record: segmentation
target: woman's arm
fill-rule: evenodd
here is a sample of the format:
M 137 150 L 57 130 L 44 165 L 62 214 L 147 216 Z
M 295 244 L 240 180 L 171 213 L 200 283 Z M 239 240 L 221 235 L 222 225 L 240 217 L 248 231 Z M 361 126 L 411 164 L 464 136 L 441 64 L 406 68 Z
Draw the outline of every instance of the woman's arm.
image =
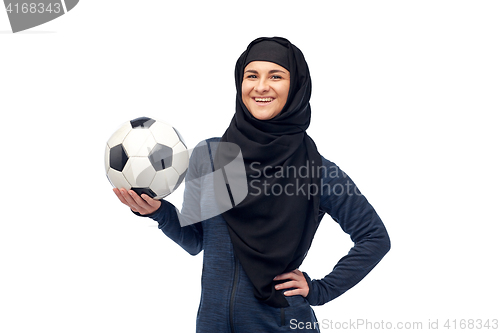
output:
M 182 227 L 179 221 L 179 213 L 175 207 L 170 202 L 163 200 L 155 200 L 144 194 L 141 197 L 131 190 L 120 189 L 112 189 L 121 202 L 128 206 L 134 214 L 143 217 L 148 217 L 159 223 L 158 227 L 166 235 L 179 245 L 185 250 L 192 255 L 198 254 L 202 250 L 203 236 L 203 231 L 200 223 Z
M 352 180 L 333 163 L 323 158 L 323 163 L 322 194 L 320 208 L 338 222 L 343 231 L 350 235 L 354 245 L 347 254 L 339 260 L 330 274 L 319 280 L 312 280 L 304 273 L 310 289 L 307 298 L 311 305 L 321 305 L 339 296 L 362 280 L 377 264 L 390 249 L 390 240 L 385 227 L 375 210 L 367 200 L 359 191 Z
M 185 250 L 192 255 L 197 255 L 203 248 L 203 231 L 201 223 L 192 224 L 182 227 L 179 219 L 180 213 L 171 203 L 165 200 L 161 200 L 161 205 L 157 212 L 147 217 L 151 218 L 159 223 L 158 227 L 162 232 Z
M 206 159 L 203 155 L 203 149 L 197 146 L 193 151 L 190 158 L 189 165 L 185 179 L 184 201 L 181 214 L 174 205 L 165 200 L 155 200 L 144 194 L 141 197 L 131 190 L 130 191 L 114 189 L 115 193 L 122 203 L 128 206 L 137 216 L 148 217 L 158 222 L 159 229 L 167 236 L 192 255 L 198 254 L 203 248 L 203 230 L 200 216 L 201 184 L 199 180 Z

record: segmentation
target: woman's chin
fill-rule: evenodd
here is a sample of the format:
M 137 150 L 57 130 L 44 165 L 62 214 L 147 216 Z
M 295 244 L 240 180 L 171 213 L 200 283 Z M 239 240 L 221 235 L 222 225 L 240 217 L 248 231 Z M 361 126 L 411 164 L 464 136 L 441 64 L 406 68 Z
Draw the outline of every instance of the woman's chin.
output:
M 276 113 L 275 113 L 271 111 L 253 111 L 255 112 L 250 111 L 250 112 L 254 117 L 255 118 L 262 121 L 269 120 L 275 117 L 280 112 Z

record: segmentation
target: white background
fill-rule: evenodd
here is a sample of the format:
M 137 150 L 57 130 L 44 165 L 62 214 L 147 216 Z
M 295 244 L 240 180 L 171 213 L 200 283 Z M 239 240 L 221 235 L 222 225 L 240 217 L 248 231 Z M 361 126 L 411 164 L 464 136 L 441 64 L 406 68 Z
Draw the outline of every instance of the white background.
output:
M 111 134 L 125 121 L 141 116 L 157 117 L 177 126 L 190 147 L 208 137 L 221 136 L 234 113 L 235 94 L 233 73 L 236 60 L 252 39 L 262 36 L 284 36 L 301 48 L 309 64 L 313 81 L 312 122 L 308 131 L 323 154 L 347 172 L 379 213 L 391 236 L 392 250 L 360 284 L 330 303 L 315 309 L 318 319 L 342 323 L 362 319 L 374 322 L 422 322 L 425 329 L 430 319 L 442 326 L 447 319 L 500 319 L 498 273 L 499 134 L 500 88 L 500 4 L 496 1 L 354 1 L 346 2 L 282 1 L 251 2 L 82 0 L 73 10 L 58 19 L 22 33 L 12 34 L 6 12 L 0 9 L 1 208 L 0 237 L 0 332 L 194 332 L 200 292 L 202 256 L 192 257 L 157 230 L 155 221 L 134 216 L 115 198 L 104 172 L 104 145 Z M 353 244 L 333 220 L 325 217 L 302 269 L 315 278 L 323 278 Z M 180 208 L 180 190 L 171 199 Z M 331 326 L 321 332 L 335 331 Z

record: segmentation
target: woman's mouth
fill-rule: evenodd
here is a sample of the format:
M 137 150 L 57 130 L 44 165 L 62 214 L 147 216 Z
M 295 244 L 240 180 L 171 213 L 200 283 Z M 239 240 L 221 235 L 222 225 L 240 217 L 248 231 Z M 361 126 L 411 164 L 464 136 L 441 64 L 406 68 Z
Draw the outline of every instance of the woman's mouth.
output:
M 273 101 L 275 99 L 271 97 L 253 97 L 254 101 L 258 104 L 257 105 L 263 106 L 267 105 Z

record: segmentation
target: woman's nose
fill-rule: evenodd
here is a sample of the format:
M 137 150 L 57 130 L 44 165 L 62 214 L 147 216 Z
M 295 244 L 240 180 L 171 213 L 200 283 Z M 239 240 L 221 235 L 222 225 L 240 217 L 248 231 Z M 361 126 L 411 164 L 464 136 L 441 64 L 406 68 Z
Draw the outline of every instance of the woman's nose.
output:
M 258 81 L 255 86 L 254 89 L 256 92 L 265 92 L 269 90 L 269 86 L 266 80 L 264 79 L 262 79 Z

